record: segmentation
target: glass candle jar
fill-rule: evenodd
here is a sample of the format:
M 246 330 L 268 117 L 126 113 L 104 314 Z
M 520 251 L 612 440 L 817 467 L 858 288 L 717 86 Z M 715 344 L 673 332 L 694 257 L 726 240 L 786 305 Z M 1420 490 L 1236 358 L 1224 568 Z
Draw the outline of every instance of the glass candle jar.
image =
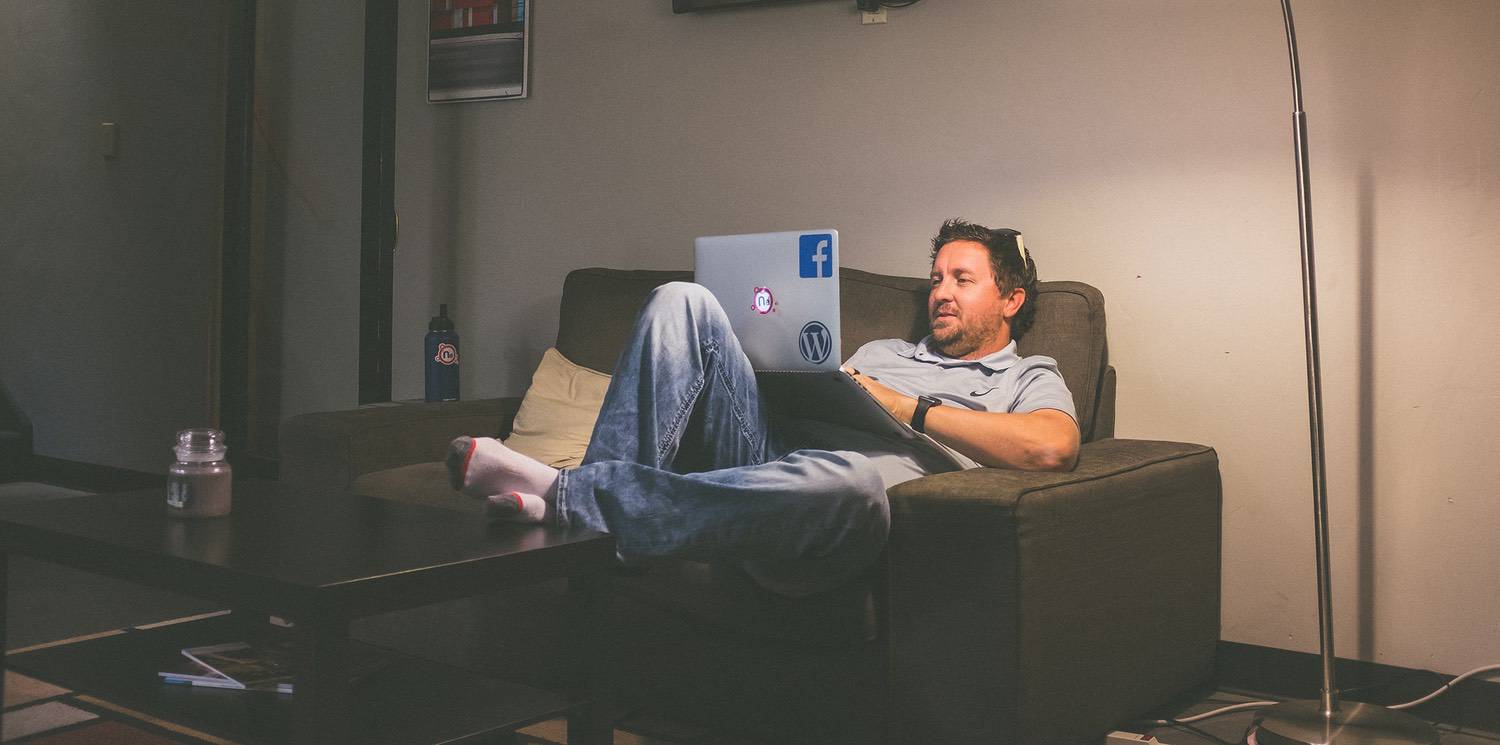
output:
M 218 430 L 203 428 L 178 431 L 174 450 L 178 460 L 168 470 L 167 503 L 169 512 L 184 517 L 207 517 L 228 514 L 231 504 L 231 466 L 225 461 L 226 447 L 224 433 Z

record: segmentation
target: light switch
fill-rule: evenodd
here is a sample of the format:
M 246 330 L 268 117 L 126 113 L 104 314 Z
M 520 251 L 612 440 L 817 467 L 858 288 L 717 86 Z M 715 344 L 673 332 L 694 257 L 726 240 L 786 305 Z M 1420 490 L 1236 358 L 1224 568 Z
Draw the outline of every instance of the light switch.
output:
M 117 157 L 118 151 L 118 128 L 115 122 L 101 122 L 100 126 L 101 136 L 100 144 L 101 154 L 106 158 L 113 158 Z

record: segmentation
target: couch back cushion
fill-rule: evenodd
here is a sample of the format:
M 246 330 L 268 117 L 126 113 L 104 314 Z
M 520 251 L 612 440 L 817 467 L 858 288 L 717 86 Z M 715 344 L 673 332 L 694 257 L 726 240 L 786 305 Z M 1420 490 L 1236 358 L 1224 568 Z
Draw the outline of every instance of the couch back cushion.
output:
M 570 271 L 565 280 L 559 316 L 559 328 L 556 347 L 568 360 L 592 369 L 611 374 L 633 326 L 635 318 L 647 295 L 656 287 L 671 281 L 692 281 L 692 272 L 586 268 Z
M 557 349 L 569 359 L 600 372 L 612 372 L 642 302 L 653 288 L 669 281 L 692 280 L 692 272 L 589 268 L 576 270 L 567 275 L 563 291 Z M 1097 289 L 1077 281 L 1039 282 L 1038 305 L 1034 326 L 1018 345 L 1022 355 L 1042 354 L 1055 358 L 1073 396 L 1086 439 L 1099 412 L 1101 385 L 1107 364 L 1103 298 Z M 919 339 L 928 333 L 926 314 L 927 279 L 884 275 L 841 267 L 842 346 L 845 358 L 868 341 L 885 338 Z

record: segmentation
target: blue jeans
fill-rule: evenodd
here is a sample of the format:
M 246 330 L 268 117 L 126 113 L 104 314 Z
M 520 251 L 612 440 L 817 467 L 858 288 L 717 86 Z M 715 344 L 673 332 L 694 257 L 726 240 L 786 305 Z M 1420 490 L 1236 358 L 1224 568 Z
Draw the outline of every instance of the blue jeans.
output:
M 700 285 L 680 282 L 660 286 L 649 295 L 618 362 L 581 466 L 560 473 L 556 504 L 559 521 L 613 533 L 621 559 L 631 563 L 660 557 L 735 561 L 762 586 L 786 595 L 807 595 L 840 585 L 871 565 L 884 546 L 889 530 L 889 508 L 880 476 L 865 456 L 855 452 L 794 449 L 796 430 L 772 421 L 757 388 L 754 372 L 716 299 Z

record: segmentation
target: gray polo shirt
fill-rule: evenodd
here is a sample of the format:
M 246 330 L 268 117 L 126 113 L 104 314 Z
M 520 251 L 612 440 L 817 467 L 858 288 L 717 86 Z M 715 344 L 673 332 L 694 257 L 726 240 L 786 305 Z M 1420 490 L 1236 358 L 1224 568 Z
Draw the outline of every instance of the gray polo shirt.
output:
M 1043 409 L 1057 409 L 1077 420 L 1073 399 L 1052 358 L 1039 355 L 1019 357 L 1014 340 L 998 352 L 977 360 L 966 360 L 949 357 L 929 348 L 929 336 L 915 344 L 897 339 L 878 340 L 865 344 L 845 364 L 901 393 L 912 396 L 929 395 L 943 400 L 945 405 L 957 405 L 974 410 L 1011 413 L 1028 413 Z
M 1015 341 L 996 353 L 974 361 L 948 357 L 929 347 L 930 335 L 915 344 L 895 338 L 866 343 L 845 364 L 903 394 L 911 396 L 928 395 L 941 399 L 944 404 L 991 412 L 1028 413 L 1043 409 L 1057 409 L 1077 420 L 1073 398 L 1057 369 L 1056 360 L 1045 356 L 1018 356 Z M 930 473 L 951 470 L 951 466 L 926 461 L 921 454 L 866 432 L 813 424 L 807 434 L 826 445 L 837 443 L 838 449 L 859 451 L 872 458 L 887 487 Z M 975 461 L 949 449 L 967 467 L 979 467 Z

